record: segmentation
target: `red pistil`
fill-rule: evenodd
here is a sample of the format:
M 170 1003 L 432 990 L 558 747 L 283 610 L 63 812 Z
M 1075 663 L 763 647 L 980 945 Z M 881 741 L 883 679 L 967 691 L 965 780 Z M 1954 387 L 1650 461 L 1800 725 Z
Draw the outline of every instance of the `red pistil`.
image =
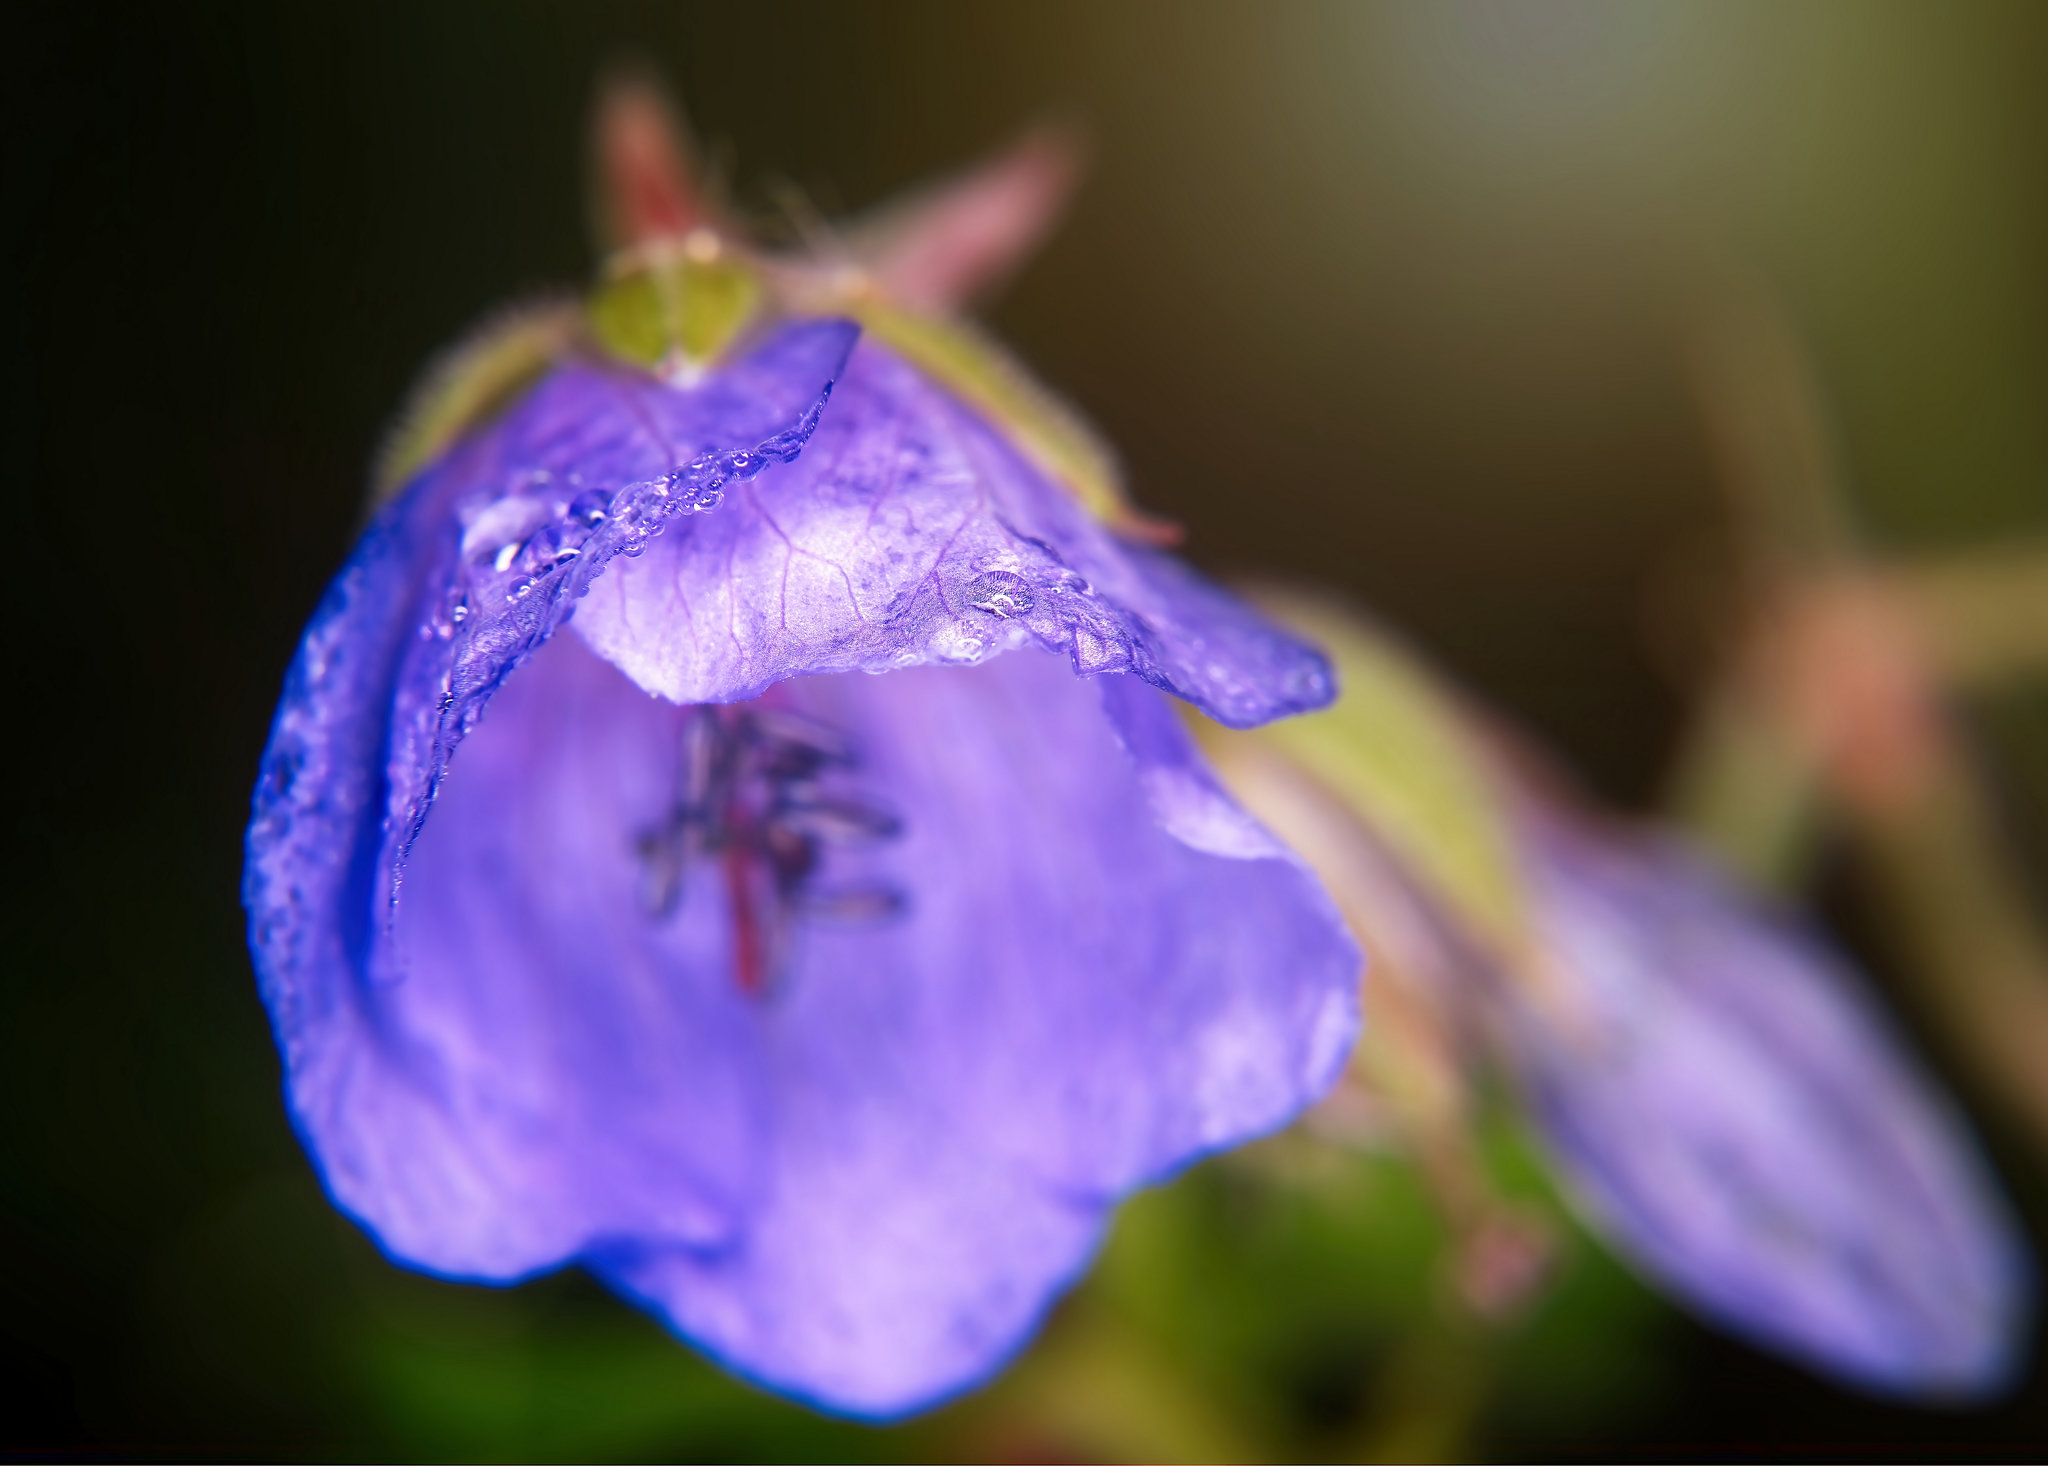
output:
M 742 991 L 753 997 L 765 992 L 769 976 L 766 934 L 755 897 L 750 852 L 742 846 L 732 845 L 724 852 L 723 861 L 731 918 L 733 971 L 735 979 Z

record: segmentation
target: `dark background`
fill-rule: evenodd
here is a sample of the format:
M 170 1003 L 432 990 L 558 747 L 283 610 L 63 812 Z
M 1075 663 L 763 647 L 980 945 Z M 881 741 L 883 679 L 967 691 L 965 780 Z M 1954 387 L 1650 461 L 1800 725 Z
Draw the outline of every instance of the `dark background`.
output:
M 1670 587 L 1711 582 L 1727 538 L 1682 343 L 1703 294 L 1731 270 L 1769 283 L 1808 339 L 1829 390 L 1849 478 L 1879 543 L 1901 550 L 1967 545 L 2048 527 L 2048 7 L 2014 6 L 582 4 L 53 5 L 13 3 L 1 19 L 0 311 L 12 762 L 0 1023 L 0 1448 L 145 1455 L 891 1455 L 903 1442 L 760 1403 L 695 1368 L 612 1399 L 620 1371 L 669 1368 L 642 1321 L 572 1276 L 501 1295 L 400 1276 L 327 1209 L 283 1119 L 276 1062 L 245 958 L 237 893 L 245 804 L 276 691 L 301 625 L 349 543 L 380 426 L 427 355 L 500 300 L 586 277 L 584 122 L 594 75 L 622 54 L 651 59 L 674 85 L 744 204 L 765 214 L 790 185 L 830 215 L 967 160 L 1051 109 L 1088 125 L 1095 164 L 1068 225 L 992 310 L 994 324 L 1121 447 L 1142 501 L 1190 526 L 1192 555 L 1213 569 L 1296 573 L 1348 588 L 1558 747 L 1600 792 L 1647 807 L 1687 707 L 1686 653 L 1659 630 Z M 1997 1411 L 1945 1416 L 1869 1404 L 1682 1322 L 1668 1327 L 1669 1378 L 1653 1403 L 1561 1436 L 1506 1437 L 1498 1449 L 1549 1455 L 2034 1454 L 2048 1437 L 2048 1400 L 2034 1387 Z M 2048 721 L 2022 694 L 1981 714 L 2023 840 L 2048 826 Z M 1989 1113 L 1981 1119 L 2023 1205 L 2042 1217 L 2040 1166 Z M 477 1420 L 538 1422 L 524 1435 L 462 1434 L 450 1399 Z M 555 1337 L 580 1339 L 574 1368 L 544 1363 Z M 1980 1100 L 1963 1059 L 1939 1053 L 1968 1102 Z M 568 1413 L 620 1428 L 548 1435 Z

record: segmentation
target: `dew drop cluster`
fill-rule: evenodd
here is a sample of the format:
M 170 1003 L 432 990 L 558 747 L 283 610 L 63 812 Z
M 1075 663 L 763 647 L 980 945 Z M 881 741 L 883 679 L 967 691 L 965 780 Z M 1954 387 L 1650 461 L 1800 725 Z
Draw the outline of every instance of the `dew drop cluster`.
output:
M 394 809 L 393 902 L 402 865 L 424 822 L 454 749 L 473 727 L 496 687 L 566 621 L 576 603 L 615 556 L 637 557 L 671 520 L 717 508 L 732 484 L 750 481 L 770 466 L 795 460 L 814 432 L 831 392 L 829 383 L 792 426 L 750 447 L 708 452 L 661 476 L 611 488 L 587 483 L 575 472 L 558 475 L 546 469 L 521 469 L 489 498 L 461 513 L 462 531 L 442 600 L 421 621 L 419 652 L 407 680 L 439 685 L 432 702 L 428 776 L 419 789 L 399 792 L 405 809 Z

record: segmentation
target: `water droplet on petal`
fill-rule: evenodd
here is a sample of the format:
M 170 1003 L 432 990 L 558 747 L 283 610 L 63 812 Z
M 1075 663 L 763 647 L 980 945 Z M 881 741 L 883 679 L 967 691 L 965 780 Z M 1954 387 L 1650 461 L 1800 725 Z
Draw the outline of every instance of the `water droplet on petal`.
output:
M 1027 582 L 1017 573 L 992 569 L 976 577 L 966 588 L 966 600 L 970 606 L 985 613 L 1005 618 L 1028 614 L 1036 604 Z
M 1086 627 L 1076 626 L 1074 630 L 1071 651 L 1072 666 L 1077 674 L 1086 675 L 1129 668 L 1131 661 L 1129 648 L 1116 638 L 1102 635 Z
M 945 662 L 975 662 L 987 652 L 987 642 L 960 623 L 950 622 L 943 626 L 932 636 L 928 645 L 931 656 Z

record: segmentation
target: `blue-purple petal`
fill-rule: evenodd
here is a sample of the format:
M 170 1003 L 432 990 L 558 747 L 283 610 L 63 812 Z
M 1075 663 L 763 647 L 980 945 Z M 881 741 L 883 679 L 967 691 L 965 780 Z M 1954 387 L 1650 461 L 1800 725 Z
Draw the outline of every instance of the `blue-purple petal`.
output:
M 1320 658 L 1161 559 L 1119 547 L 966 413 L 879 354 L 823 470 L 803 476 L 853 334 L 841 323 L 794 326 L 689 392 L 599 365 L 570 363 L 409 487 L 371 526 L 316 616 L 291 674 L 258 786 L 245 888 L 260 979 L 284 1051 L 293 1116 L 335 1197 L 398 1258 L 454 1276 L 503 1280 L 579 1258 L 744 1372 L 843 1410 L 892 1414 L 975 1382 L 1018 1345 L 1054 1291 L 1083 1264 L 1117 1195 L 1204 1152 L 1281 1124 L 1332 1080 L 1354 1036 L 1357 955 L 1317 884 L 1219 791 L 1154 683 L 1249 720 L 1328 695 Z M 715 877 L 692 875 L 673 913 L 648 904 L 645 838 L 673 802 L 685 708 L 650 696 L 560 627 L 599 608 L 603 586 L 638 575 L 586 638 L 631 666 L 664 603 L 645 594 L 709 559 L 714 580 L 747 592 L 726 605 L 734 648 L 688 696 L 722 702 L 772 687 L 762 704 L 843 730 L 902 837 L 830 855 L 819 874 L 896 892 L 900 913 L 798 921 L 769 991 L 753 990 Z M 871 642 L 858 617 L 746 618 L 770 600 L 767 580 L 731 568 L 784 532 L 784 500 L 806 535 L 831 524 L 841 490 L 881 524 L 861 576 L 925 558 Z M 847 478 L 878 441 L 969 465 L 969 478 Z M 1021 567 L 1018 586 L 971 556 L 994 545 Z M 903 667 L 888 677 L 788 677 L 875 664 Z M 998 634 L 971 656 L 945 636 L 989 625 Z M 1033 617 L 1039 595 L 1072 597 L 1072 608 Z M 902 420 L 859 404 L 896 393 Z M 981 507 L 947 521 L 949 494 Z
M 1679 851 L 1644 841 L 1620 842 L 1543 819 L 1530 841 L 1545 933 L 1574 980 L 1560 1002 L 1523 1008 L 1508 1030 L 1509 1046 L 1561 1170 L 1597 1225 L 1649 1272 L 1723 1324 L 1874 1391 L 1963 1398 L 1997 1389 L 2013 1368 L 2030 1292 L 2029 1269 L 2007 1212 L 1958 1121 L 1893 1040 L 1844 967 L 1813 939 L 1760 912 L 1718 876 Z
M 457 1276 L 510 1277 L 580 1257 L 740 1370 L 839 1409 L 888 1415 L 974 1383 L 1016 1348 L 1055 1291 L 1084 1264 L 1118 1195 L 1209 1150 L 1278 1126 L 1332 1081 L 1354 1037 L 1356 955 L 1311 876 L 1276 850 L 1248 860 L 1204 854 L 1156 827 L 1145 782 L 1089 686 L 1033 651 L 980 667 L 803 680 L 777 690 L 769 706 L 840 731 L 860 753 L 860 776 L 902 820 L 902 838 L 850 856 L 851 874 L 901 890 L 904 912 L 861 924 L 806 923 L 772 994 L 750 996 L 735 979 L 732 933 L 715 876 L 687 886 L 683 909 L 662 920 L 641 905 L 635 839 L 669 802 L 683 710 L 645 694 L 571 638 L 560 638 L 509 680 L 469 739 L 413 855 L 387 966 L 398 980 L 358 991 L 307 1032 L 291 1077 L 295 1111 L 337 1198 L 401 1258 Z
M 1055 1290 L 1085 1264 L 1116 1196 L 1205 1152 L 1278 1126 L 1334 1080 L 1355 1037 L 1357 956 L 1313 878 L 1288 857 L 1216 858 L 1168 837 L 1151 822 L 1149 794 L 1086 686 L 1050 657 L 1028 651 L 973 669 L 917 669 L 880 678 L 813 678 L 785 686 L 789 707 L 850 732 L 865 755 L 862 772 L 902 816 L 905 834 L 877 863 L 909 896 L 907 916 L 892 925 L 809 929 L 780 1004 L 764 1014 L 761 1044 L 777 1107 L 764 1204 L 741 1247 L 718 1255 L 677 1247 L 633 1249 L 597 1264 L 721 1355 L 771 1382 L 864 1414 L 891 1414 L 977 1381 L 1018 1346 Z
M 418 630 L 398 670 L 388 767 L 386 864 L 395 882 L 456 749 L 505 677 L 561 628 L 608 569 L 642 554 L 679 520 L 717 509 L 733 489 L 800 454 L 813 433 L 859 331 L 851 322 L 832 320 L 786 326 L 748 356 L 689 390 L 672 389 L 637 372 L 577 361 L 557 368 L 499 421 L 468 439 L 409 488 L 376 529 L 430 548 L 436 559 L 397 608 L 366 608 L 369 614 L 396 614 Z
M 1248 726 L 1327 703 L 1336 687 L 1322 654 L 1168 556 L 1120 541 L 966 406 L 880 344 L 866 340 L 856 349 L 802 460 L 764 473 L 717 514 L 675 524 L 638 561 L 619 567 L 594 589 L 575 622 L 583 637 L 642 685 L 678 702 L 740 701 L 793 674 L 973 662 L 1031 643 L 1059 651 L 1081 675 L 1124 670 L 1183 698 L 1230 726 Z

